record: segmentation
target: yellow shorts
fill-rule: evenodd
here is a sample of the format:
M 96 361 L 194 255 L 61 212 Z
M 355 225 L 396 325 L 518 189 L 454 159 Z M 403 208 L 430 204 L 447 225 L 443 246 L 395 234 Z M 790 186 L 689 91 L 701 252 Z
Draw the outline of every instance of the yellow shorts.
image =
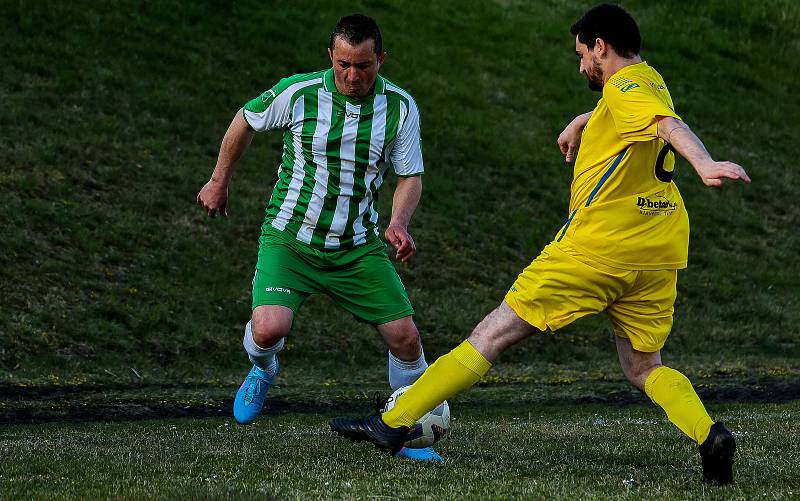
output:
M 634 349 L 645 352 L 654 352 L 662 348 L 671 330 L 676 296 L 677 270 L 622 270 L 596 263 L 588 264 L 578 253 L 567 248 L 563 250 L 551 243 L 545 247 L 537 258 L 521 272 L 504 299 L 510 307 L 524 320 L 538 329 L 555 331 L 588 314 L 606 311 L 611 318 L 616 336 L 629 339 Z

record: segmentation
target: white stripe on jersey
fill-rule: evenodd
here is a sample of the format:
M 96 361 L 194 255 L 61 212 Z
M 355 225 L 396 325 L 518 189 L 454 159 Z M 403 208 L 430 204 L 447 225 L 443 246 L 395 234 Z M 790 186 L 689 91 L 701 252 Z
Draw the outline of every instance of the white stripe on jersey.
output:
M 364 182 L 365 186 L 365 194 L 359 205 L 358 212 L 358 216 L 354 222 L 353 226 L 354 232 L 354 245 L 359 245 L 366 242 L 366 230 L 363 224 L 363 216 L 368 208 L 373 213 L 372 204 L 374 195 L 371 190 L 371 183 L 378 174 L 378 164 L 381 160 L 385 137 L 387 106 L 387 99 L 385 95 L 376 95 L 374 102 L 374 109 L 370 141 L 369 161 L 365 174 Z
M 301 139 L 303 120 L 295 120 L 292 127 L 293 137 L 294 160 L 292 172 L 292 179 L 287 189 L 286 195 L 282 203 L 279 211 L 271 223 L 274 228 L 283 231 L 288 223 L 291 217 L 299 196 L 303 181 L 305 159 L 304 161 Z M 296 100 L 293 112 L 294 117 L 304 117 L 304 96 L 301 96 Z
M 401 111 L 396 138 L 391 146 L 390 161 L 396 174 L 403 176 L 420 174 L 424 172 L 424 168 L 420 140 L 420 125 L 419 112 L 415 102 L 407 92 L 393 85 L 387 85 L 387 90 L 396 92 L 403 96 L 408 102 L 401 101 Z
M 345 231 L 349 215 L 350 200 L 353 194 L 356 154 L 356 144 L 360 114 L 361 110 L 360 106 L 347 102 L 341 142 L 340 157 L 341 161 L 339 185 L 339 193 L 336 204 L 335 212 L 325 242 L 325 248 L 335 249 L 339 247 L 339 238 Z
M 396 86 L 387 83 L 386 90 L 396 92 L 405 98 L 418 114 L 415 102 L 411 95 L 404 90 Z M 401 128 L 404 126 L 406 118 L 411 110 L 407 107 L 405 102 L 401 100 L 400 103 L 400 112 L 397 127 L 398 135 Z
M 376 177 L 375 184 L 375 191 L 377 192 L 383 182 L 385 177 L 385 173 L 389 166 L 389 164 L 384 162 L 380 164 L 378 173 Z M 373 203 L 370 203 L 369 209 L 371 214 L 370 220 L 375 226 L 378 222 L 379 214 L 375 209 Z M 376 225 L 375 228 L 375 233 L 378 234 L 378 229 Z
M 332 108 L 333 104 L 332 95 L 321 87 L 317 93 L 318 99 L 317 122 L 312 143 L 312 156 L 316 165 L 315 176 L 315 182 L 309 205 L 297 236 L 298 240 L 310 244 L 311 240 L 322 210 L 326 193 L 329 174 L 327 166 L 327 150 L 328 136 L 332 122 Z
M 256 131 L 264 131 L 284 127 L 290 123 L 291 118 L 289 114 L 290 102 L 295 93 L 304 88 L 313 85 L 317 85 L 322 82 L 322 78 L 315 78 L 317 79 L 308 80 L 295 83 L 287 87 L 284 91 L 277 95 L 266 109 L 260 113 L 244 110 L 245 116 L 249 125 Z M 274 91 L 267 91 L 274 95 Z

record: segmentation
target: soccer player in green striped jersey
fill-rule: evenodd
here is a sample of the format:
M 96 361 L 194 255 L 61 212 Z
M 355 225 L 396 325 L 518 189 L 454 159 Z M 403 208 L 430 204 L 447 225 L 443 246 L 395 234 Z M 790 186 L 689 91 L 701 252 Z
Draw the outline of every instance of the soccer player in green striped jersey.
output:
M 388 346 L 389 383 L 393 390 L 413 383 L 427 367 L 410 300 L 379 236 L 377 193 L 390 170 L 398 176 L 390 222 L 384 234 L 399 261 L 407 262 L 417 251 L 407 227 L 420 199 L 424 168 L 421 147 L 419 110 L 410 94 L 378 74 L 385 57 L 380 31 L 373 18 L 357 14 L 341 18 L 331 34 L 329 51 L 332 67 L 321 71 L 290 76 L 246 104 L 234 117 L 225 135 L 213 174 L 196 199 L 212 218 L 217 213 L 227 216 L 228 186 L 236 164 L 246 150 L 255 132 L 283 129 L 283 152 L 276 183 L 269 201 L 259 241 L 259 253 L 253 283 L 252 317 L 245 327 L 244 347 L 253 365 L 234 400 L 234 418 L 246 425 L 257 418 L 279 369 L 277 355 L 301 305 L 311 294 L 324 293 L 360 320 L 374 325 Z M 413 459 L 442 460 L 434 450 L 402 450 L 401 454 Z

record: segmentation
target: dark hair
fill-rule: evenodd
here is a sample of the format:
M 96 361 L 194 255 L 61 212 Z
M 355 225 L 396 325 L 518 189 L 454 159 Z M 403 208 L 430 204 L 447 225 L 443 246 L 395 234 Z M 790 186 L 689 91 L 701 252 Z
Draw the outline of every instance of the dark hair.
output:
M 616 5 L 603 4 L 594 7 L 587 12 L 570 28 L 570 32 L 577 37 L 580 42 L 593 49 L 597 38 L 600 38 L 613 47 L 618 56 L 629 58 L 639 54 L 641 46 L 641 37 L 638 26 L 632 16 L 622 8 Z
M 336 37 L 342 37 L 349 45 L 358 45 L 369 39 L 373 40 L 376 54 L 382 54 L 382 39 L 379 27 L 374 19 L 368 16 L 361 14 L 353 14 L 341 18 L 337 23 L 330 36 L 330 49 L 333 50 L 334 42 Z

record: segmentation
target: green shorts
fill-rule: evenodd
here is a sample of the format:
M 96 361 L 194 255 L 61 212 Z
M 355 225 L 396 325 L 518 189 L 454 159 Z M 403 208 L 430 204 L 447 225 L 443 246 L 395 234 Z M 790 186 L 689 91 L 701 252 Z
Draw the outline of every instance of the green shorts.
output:
M 363 322 L 379 325 L 414 314 L 414 310 L 399 276 L 386 253 L 386 244 L 378 238 L 353 249 L 339 250 L 318 250 L 298 241 L 291 235 L 266 225 L 259 240 L 259 251 L 255 274 L 253 279 L 252 308 L 264 305 L 281 305 L 290 308 L 296 315 L 303 302 L 312 294 L 327 294 L 341 307 Z

